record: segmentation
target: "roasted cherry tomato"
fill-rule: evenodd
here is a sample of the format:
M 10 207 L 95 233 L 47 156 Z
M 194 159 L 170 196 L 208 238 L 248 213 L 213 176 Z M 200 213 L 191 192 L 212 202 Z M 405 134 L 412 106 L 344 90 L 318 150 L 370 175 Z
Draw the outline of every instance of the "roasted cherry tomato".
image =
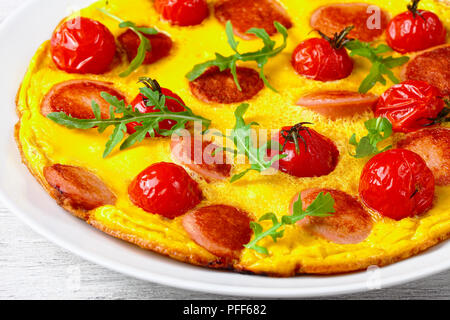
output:
M 359 190 L 360 196 L 365 205 L 384 216 L 397 220 L 424 213 L 432 207 L 433 200 L 434 196 L 435 184 L 433 173 L 427 166 L 424 160 L 417 154 L 411 151 L 403 149 L 394 149 L 379 154 L 373 157 L 366 165 L 363 170 L 360 181 Z
M 410 132 L 420 129 L 433 123 L 439 116 L 445 105 L 440 92 L 437 88 L 423 81 L 411 80 L 407 80 L 388 89 L 379 99 L 374 111 L 376 117 L 385 117 L 392 123 L 394 132 Z
M 352 29 L 346 29 L 331 39 L 321 33 L 322 38 L 314 38 L 308 39 L 300 43 L 296 48 L 293 53 L 291 62 L 297 73 L 310 79 L 321 81 L 332 81 L 342 79 L 347 77 L 352 73 L 353 67 L 353 62 L 343 45 L 346 34 Z
M 198 185 L 181 166 L 172 163 L 160 162 L 152 165 L 145 169 L 133 180 L 128 189 L 130 200 L 137 206 L 148 212 L 161 215 L 167 218 L 174 218 L 183 214 L 197 205 L 202 199 L 202 193 Z
M 203 20 L 207 18 L 209 14 L 209 9 L 206 0 L 155 0 L 154 4 L 156 11 L 162 15 L 162 18 L 168 21 L 173 25 L 186 26 L 190 26 L 200 24 Z
M 333 142 L 328 138 L 305 126 L 308 123 L 300 123 L 294 126 L 282 128 L 275 139 L 276 139 L 283 151 L 273 149 L 269 150 L 269 156 L 273 157 L 278 154 L 286 155 L 286 157 L 274 163 L 274 167 L 278 167 L 280 171 L 285 172 L 293 176 L 300 177 L 316 177 L 326 175 L 332 172 L 335 168 L 337 164 L 339 156 L 339 152 Z
M 65 22 L 57 28 L 53 34 L 51 41 L 51 53 L 53 60 L 59 69 L 63 70 L 69 73 L 78 73 L 83 74 L 87 73 L 102 74 L 108 70 L 114 58 L 116 51 L 116 46 L 114 36 L 104 25 L 97 21 L 82 17 L 76 17 Z
M 163 88 L 159 88 L 162 94 L 168 97 L 172 97 L 178 101 L 166 98 L 165 106 L 172 112 L 181 112 L 185 111 L 184 106 L 179 103 L 180 102 L 184 104 L 183 100 L 177 95 L 171 91 L 167 89 Z M 132 102 L 133 110 L 137 110 L 142 113 L 148 113 L 159 112 L 160 110 L 154 108 L 154 106 L 148 106 L 147 103 L 148 100 L 142 94 L 138 94 L 138 95 Z M 176 125 L 176 121 L 170 119 L 166 119 L 159 122 L 159 130 L 169 130 Z M 127 133 L 132 134 L 136 132 L 136 127 L 142 124 L 138 122 L 132 122 L 127 124 Z M 155 132 L 155 137 L 160 137 L 163 136 Z M 147 137 L 150 137 L 150 134 L 147 134 Z
M 442 44 L 446 43 L 446 30 L 443 24 L 437 15 L 432 12 L 417 9 L 420 0 L 413 0 L 412 4 L 408 5 L 408 11 L 402 13 L 396 16 L 390 21 L 386 30 L 387 44 L 397 52 L 404 53 L 418 51 L 422 50 Z

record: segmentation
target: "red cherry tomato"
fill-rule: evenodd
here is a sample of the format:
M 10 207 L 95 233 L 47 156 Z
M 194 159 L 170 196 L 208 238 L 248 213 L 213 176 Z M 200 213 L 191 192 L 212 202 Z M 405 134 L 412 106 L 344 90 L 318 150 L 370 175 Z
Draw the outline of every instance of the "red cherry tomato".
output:
M 322 81 L 332 81 L 342 79 L 347 77 L 352 73 L 353 67 L 353 61 L 349 56 L 345 48 L 335 49 L 327 40 L 319 38 L 311 38 L 300 43 L 296 48 L 293 53 L 291 62 L 297 73 L 310 79 Z
M 154 4 L 156 11 L 162 15 L 163 19 L 168 20 L 172 25 L 186 26 L 190 26 L 200 24 L 203 20 L 207 18 L 209 14 L 209 9 L 206 0 L 155 0 Z
M 424 161 L 419 155 L 411 151 L 403 149 L 394 149 L 379 154 L 373 157 L 366 165 L 363 170 L 360 181 L 359 190 L 360 196 L 365 205 L 384 216 L 397 220 L 424 213 L 432 207 L 435 187 L 435 183 L 433 174 Z
M 276 138 L 280 146 L 284 146 L 281 152 L 275 149 L 269 150 L 269 156 L 272 157 L 280 153 L 287 156 L 286 157 L 274 163 L 274 167 L 278 166 L 280 171 L 284 172 L 297 177 L 316 177 L 326 175 L 332 172 L 335 168 L 338 162 L 339 152 L 334 144 L 331 140 L 311 129 L 300 124 L 290 127 L 284 127 L 278 134 Z M 298 149 L 297 151 L 293 136 L 296 136 L 298 143 Z
M 148 113 L 159 112 L 159 110 L 154 108 L 154 106 L 147 106 L 145 97 L 141 94 L 137 94 L 139 95 L 132 101 L 133 110 L 137 109 L 140 113 Z M 174 100 L 170 99 L 166 99 L 166 103 L 165 104 L 168 109 L 173 112 L 180 112 L 185 111 L 184 106 Z M 171 119 L 167 119 L 159 122 L 159 130 L 170 130 L 177 122 Z M 168 89 L 162 88 L 161 91 L 162 94 L 176 99 L 184 104 L 183 100 L 177 95 Z M 132 122 L 127 124 L 127 133 L 132 134 L 136 132 L 136 126 L 141 126 L 141 124 L 137 122 Z M 156 132 L 154 136 L 161 137 L 161 135 Z M 148 133 L 146 137 L 151 137 Z
M 394 132 L 409 132 L 417 130 L 429 125 L 438 117 L 445 105 L 440 92 L 437 88 L 423 81 L 409 80 L 396 85 L 386 91 L 379 99 L 374 111 L 376 117 L 385 117 L 392 123 Z
M 114 36 L 104 25 L 97 21 L 82 17 L 78 17 L 65 22 L 56 29 L 52 36 L 51 43 L 51 53 L 53 60 L 59 69 L 63 70 L 69 73 L 78 73 L 83 74 L 87 73 L 102 74 L 108 70 L 112 62 L 116 52 L 116 46 Z
M 386 30 L 387 44 L 397 52 L 404 53 L 418 51 L 422 50 L 442 44 L 446 43 L 446 30 L 443 24 L 437 15 L 432 12 L 421 10 L 417 10 L 418 1 L 413 1 L 412 5 L 408 6 L 409 10 L 396 16 L 390 21 Z
M 172 163 L 161 162 L 151 165 L 140 173 L 132 182 L 129 187 L 128 191 L 130 199 L 135 205 L 150 213 L 157 214 L 172 219 L 185 213 L 196 206 L 202 199 L 202 193 L 197 184 L 182 167 Z

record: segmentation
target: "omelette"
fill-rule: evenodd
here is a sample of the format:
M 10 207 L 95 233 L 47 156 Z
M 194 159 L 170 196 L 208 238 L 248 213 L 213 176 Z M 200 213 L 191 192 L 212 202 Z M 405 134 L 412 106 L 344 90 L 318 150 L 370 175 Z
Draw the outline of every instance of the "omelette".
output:
M 32 59 L 17 96 L 17 111 L 20 119 L 16 127 L 16 138 L 24 162 L 33 176 L 63 208 L 105 233 L 177 260 L 200 266 L 283 277 L 301 274 L 331 274 L 362 270 L 372 265 L 383 266 L 413 256 L 450 237 L 450 187 L 444 178 L 435 188 L 432 205 L 425 213 L 394 219 L 364 206 L 368 217 L 357 223 L 371 225 L 364 236 L 356 241 L 341 241 L 325 237 L 299 224 L 285 225 L 283 235 L 277 238 L 264 237 L 257 243 L 264 251 L 242 246 L 255 238 L 248 224 L 270 213 L 279 220 L 291 214 L 292 199 L 305 190 L 339 190 L 358 202 L 354 210 L 361 210 L 359 190 L 361 175 L 370 157 L 355 158 L 349 140 L 350 136 L 363 137 L 368 133 L 364 123 L 373 118 L 373 112 L 367 108 L 332 118 L 297 101 L 313 92 L 357 91 L 371 68 L 369 61 L 361 56 L 352 56 L 353 70 L 349 76 L 333 81 L 319 81 L 300 75 L 292 66 L 292 55 L 298 44 L 307 39 L 320 36 L 313 31 L 311 16 L 317 15 L 317 9 L 333 2 L 326 1 L 279 0 L 276 5 L 290 18 L 284 24 L 281 16 L 273 18 L 285 25 L 288 35 L 285 49 L 269 59 L 264 66 L 267 84 L 256 81 L 246 83 L 245 77 L 239 78 L 244 92 L 258 88 L 257 92 L 244 97 L 247 105 L 244 121 L 259 123 L 258 128 L 277 130 L 299 123 L 310 123 L 310 128 L 334 144 L 339 155 L 334 167 L 326 174 L 298 177 L 280 170 L 267 175 L 253 170 L 235 182 L 228 177 L 211 181 L 188 166 L 183 168 L 203 195 L 187 213 L 169 217 L 144 209 L 129 194 L 137 176 L 150 166 L 162 163 L 182 165 L 172 155 L 170 138 L 161 136 L 146 137 L 131 147 L 123 150 L 116 148 L 104 157 L 105 146 L 114 130 L 110 127 L 100 133 L 95 126 L 84 130 L 60 125 L 42 113 L 43 105 L 49 93 L 63 83 L 78 83 L 89 80 L 102 86 L 104 92 L 113 87 L 112 93 L 130 103 L 144 85 L 137 82 L 142 76 L 156 79 L 163 88 L 168 88 L 196 115 L 211 120 L 210 127 L 224 134 L 236 124 L 236 110 L 243 101 L 216 102 L 214 97 L 204 98 L 208 91 L 199 77 L 200 89 L 196 89 L 186 77 L 194 66 L 215 58 L 216 52 L 224 56 L 233 55 L 235 51 L 229 45 L 225 28 L 226 15 L 213 14 L 217 1 L 208 1 L 209 15 L 200 23 L 190 26 L 177 25 L 161 17 L 151 0 L 111 0 L 97 2 L 73 14 L 101 22 L 117 40 L 126 30 L 99 8 L 137 26 L 153 27 L 171 38 L 172 46 L 166 56 L 151 63 L 141 65 L 125 77 L 118 75 L 130 66 L 130 52 L 119 45 L 110 68 L 104 72 L 67 72 L 59 68 L 52 57 L 52 45 L 49 40 L 42 44 Z M 220 252 L 197 237 L 199 231 L 195 229 L 195 214 L 201 213 L 202 208 L 215 207 L 221 215 L 227 212 L 218 205 L 236 208 L 225 220 L 236 218 L 241 224 L 226 230 L 217 230 L 217 237 L 240 237 L 240 232 L 247 232 L 237 253 L 233 248 L 233 259 L 222 259 Z M 101 197 L 88 195 L 89 205 L 80 209 L 64 198 L 64 190 L 59 190 L 48 176 L 61 174 L 56 165 L 83 168 L 90 172 L 79 174 L 96 181 Z M 420 3 L 421 9 L 435 12 L 446 29 L 450 31 L 450 6 L 443 1 L 425 0 Z M 235 30 L 241 52 L 252 52 L 261 49 L 261 39 Z M 406 10 L 407 1 L 376 0 L 376 4 L 391 18 Z M 369 92 L 377 98 L 393 85 L 388 80 L 387 84 L 377 83 Z M 396 144 L 406 133 L 395 133 L 383 142 L 383 147 Z M 233 163 L 230 174 L 237 174 L 248 169 L 248 163 Z M 278 45 L 283 44 L 283 35 L 273 29 L 269 34 Z M 239 68 L 255 68 L 254 62 L 238 62 Z M 402 75 L 402 67 L 391 69 L 399 79 Z M 376 36 L 378 43 L 386 43 L 385 33 Z M 265 230 L 271 227 L 271 220 L 258 224 Z M 172 199 L 157 205 L 175 205 L 178 200 Z M 214 214 L 208 212 L 208 223 L 214 219 Z M 228 83 L 223 90 L 235 85 Z M 396 51 L 393 57 L 402 57 Z M 448 170 L 448 166 L 437 170 Z

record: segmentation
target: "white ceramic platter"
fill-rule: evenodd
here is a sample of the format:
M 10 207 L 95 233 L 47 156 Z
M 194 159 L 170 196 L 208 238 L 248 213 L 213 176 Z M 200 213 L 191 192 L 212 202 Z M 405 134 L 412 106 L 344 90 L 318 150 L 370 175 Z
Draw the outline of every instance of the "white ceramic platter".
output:
M 442 271 L 450 267 L 450 241 L 445 242 L 420 255 L 381 269 L 374 268 L 369 271 L 335 276 L 303 276 L 281 279 L 210 270 L 181 263 L 139 248 L 100 232 L 62 210 L 46 193 L 30 174 L 22 163 L 13 136 L 13 128 L 18 119 L 15 113 L 15 96 L 30 60 L 40 44 L 50 37 L 51 33 L 60 20 L 78 7 L 86 6 L 93 1 L 81 0 L 36 0 L 29 2 L 6 20 L 0 27 L 0 106 L 2 111 L 0 121 L 0 199 L 19 217 L 35 230 L 57 244 L 86 259 L 111 269 L 143 280 L 186 289 L 221 294 L 255 297 L 306 297 L 332 295 L 362 291 L 404 283 Z

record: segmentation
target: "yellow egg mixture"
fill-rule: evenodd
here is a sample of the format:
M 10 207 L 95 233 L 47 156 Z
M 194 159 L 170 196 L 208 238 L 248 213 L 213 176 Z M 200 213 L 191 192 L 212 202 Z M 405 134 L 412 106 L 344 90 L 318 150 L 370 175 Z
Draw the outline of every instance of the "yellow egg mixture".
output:
M 95 9 L 102 7 L 125 20 L 133 21 L 138 25 L 154 26 L 170 35 L 174 43 L 170 56 L 148 66 L 143 66 L 127 78 L 121 78 L 117 75 L 126 68 L 128 62 L 123 55 L 121 65 L 103 75 L 77 75 L 58 70 L 51 59 L 48 40 L 41 46 L 32 60 L 18 96 L 18 109 L 21 119 L 17 135 L 25 160 L 34 176 L 43 182 L 43 167 L 57 163 L 73 165 L 87 168 L 99 176 L 118 197 L 116 205 L 98 208 L 90 213 L 92 219 L 110 231 L 128 235 L 132 242 L 150 242 L 162 252 L 182 260 L 192 260 L 214 261 L 213 255 L 192 241 L 181 225 L 181 217 L 171 220 L 145 212 L 131 203 L 126 190 L 133 178 L 151 164 L 163 161 L 172 162 L 169 145 L 170 138 L 152 138 L 124 151 L 115 151 L 104 160 L 102 154 L 111 130 L 100 135 L 96 130 L 71 130 L 46 119 L 40 112 L 40 102 L 53 85 L 71 79 L 88 79 L 113 82 L 116 88 L 126 94 L 128 103 L 138 94 L 137 77 L 147 76 L 157 79 L 161 85 L 177 93 L 196 114 L 212 120 L 212 127 L 223 131 L 233 128 L 235 120 L 233 112 L 238 104 L 226 105 L 205 104 L 192 95 L 185 75 L 196 64 L 213 58 L 216 51 L 226 56 L 233 53 L 227 42 L 224 26 L 217 21 L 213 13 L 200 26 L 178 28 L 160 20 L 150 0 L 110 0 L 108 6 L 103 0 L 81 11 L 81 15 L 100 21 L 116 36 L 123 32 L 113 20 Z M 245 116 L 246 121 L 257 121 L 261 128 L 274 129 L 304 121 L 312 122 L 315 130 L 331 138 L 340 150 L 340 159 L 335 171 L 327 176 L 315 178 L 296 178 L 283 173 L 267 175 L 251 172 L 239 181 L 232 184 L 227 181 L 207 183 L 197 178 L 206 199 L 200 205 L 225 204 L 244 209 L 256 219 L 268 212 L 274 212 L 280 217 L 289 213 L 290 200 L 301 190 L 314 187 L 333 188 L 357 196 L 360 173 L 367 159 L 355 159 L 349 155 L 348 138 L 355 132 L 359 138 L 365 135 L 364 122 L 373 116 L 369 113 L 349 119 L 331 121 L 295 104 L 296 100 L 305 93 L 317 90 L 347 90 L 356 91 L 371 66 L 362 58 L 356 58 L 353 74 L 344 80 L 323 83 L 306 79 L 296 74 L 290 63 L 292 52 L 297 44 L 306 38 L 318 36 L 310 32 L 309 17 L 315 9 L 331 1 L 282 0 L 294 26 L 289 30 L 288 47 L 265 66 L 265 73 L 278 94 L 265 87 L 256 97 L 249 101 L 250 107 Z M 333 243 L 293 226 L 286 227 L 285 236 L 275 244 L 269 236 L 258 244 L 268 247 L 269 256 L 245 248 L 235 269 L 282 276 L 305 272 L 324 273 L 335 270 L 355 270 L 373 264 L 386 264 L 412 255 L 447 237 L 450 232 L 450 187 L 437 187 L 434 207 L 422 216 L 397 221 L 373 215 L 375 223 L 371 234 L 363 243 L 342 245 Z M 429 0 L 421 2 L 421 8 L 435 12 L 450 30 L 450 8 L 442 3 Z M 375 3 L 385 9 L 393 16 L 406 10 L 407 1 L 379 0 Z M 241 53 L 262 47 L 261 40 L 246 41 L 238 38 Z M 392 83 L 387 86 L 377 85 L 371 92 L 381 95 Z M 242 172 L 246 165 L 236 165 L 233 173 Z M 278 33 L 274 38 L 280 44 L 283 40 Z M 399 75 L 400 67 L 394 72 Z M 212 9 L 214 1 L 209 1 Z

